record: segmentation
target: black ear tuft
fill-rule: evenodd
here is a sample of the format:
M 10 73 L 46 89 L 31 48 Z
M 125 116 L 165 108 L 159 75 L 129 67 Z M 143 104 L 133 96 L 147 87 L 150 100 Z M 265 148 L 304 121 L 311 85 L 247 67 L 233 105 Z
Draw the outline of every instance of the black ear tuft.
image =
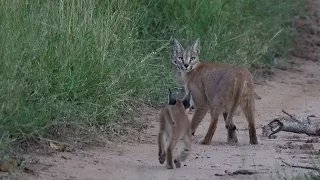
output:
M 186 109 L 190 108 L 190 101 L 185 101 L 184 99 L 183 104 L 185 109 Z
M 169 91 L 168 94 L 168 104 L 171 105 L 175 105 L 176 104 L 176 100 L 172 95 L 170 88 L 168 91 Z
M 185 97 L 183 101 L 183 106 L 184 104 L 185 109 L 190 108 L 191 104 L 190 103 L 191 97 L 191 93 L 190 91 L 186 97 Z

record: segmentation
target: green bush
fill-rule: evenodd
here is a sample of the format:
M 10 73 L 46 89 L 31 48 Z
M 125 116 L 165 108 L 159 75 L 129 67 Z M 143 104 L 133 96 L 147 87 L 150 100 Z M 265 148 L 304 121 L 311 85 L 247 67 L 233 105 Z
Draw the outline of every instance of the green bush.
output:
M 47 127 L 58 122 L 83 123 L 106 125 L 119 122 L 126 114 L 136 111 L 133 106 L 137 103 L 147 103 L 157 105 L 166 99 L 167 88 L 174 86 L 170 73 L 169 48 L 169 40 L 172 35 L 188 45 L 200 36 L 201 42 L 202 59 L 244 64 L 250 64 L 254 62 L 268 62 L 273 52 L 286 53 L 290 48 L 289 43 L 291 38 L 290 23 L 301 2 L 297 0 L 197 0 L 193 1 L 179 0 L 94 0 L 90 1 L 84 0 L 73 1 L 67 0 L 54 1 L 50 0 L 7 1 L 3 0 L 0 3 L 0 100 L 1 104 L 0 115 L 0 136 L 5 133 L 9 134 L 11 138 L 19 138 L 32 134 L 42 135 Z

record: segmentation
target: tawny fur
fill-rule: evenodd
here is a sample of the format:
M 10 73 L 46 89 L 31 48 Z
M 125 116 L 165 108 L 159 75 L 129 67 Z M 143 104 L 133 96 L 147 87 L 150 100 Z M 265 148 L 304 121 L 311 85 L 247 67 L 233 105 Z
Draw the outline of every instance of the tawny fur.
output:
M 184 77 L 183 79 L 182 74 L 179 68 L 174 64 L 172 64 L 172 70 L 173 78 L 177 85 L 184 88 L 185 92 L 186 90 L 185 88 L 186 84 L 184 81 Z M 234 64 L 224 63 L 206 63 L 206 64 L 214 69 L 225 69 L 236 66 Z M 261 98 L 258 94 L 254 92 L 254 98 L 257 100 L 261 100 Z M 191 105 L 194 105 L 192 99 L 191 101 Z
M 166 160 L 167 162 L 166 166 L 169 170 L 174 168 L 173 163 L 175 164 L 176 168 L 181 168 L 181 161 L 185 161 L 189 155 L 191 150 L 191 124 L 189 119 L 186 113 L 186 109 L 188 109 L 190 105 L 189 103 L 190 99 L 190 95 L 183 100 L 174 100 L 174 105 L 170 105 L 170 98 L 169 100 L 169 104 L 161 111 L 159 121 L 158 145 L 159 151 L 158 153 L 159 161 L 162 165 Z M 175 149 L 177 144 L 181 139 L 184 144 L 184 148 L 179 155 L 174 155 Z M 164 135 L 170 143 L 165 151 Z M 184 104 L 188 104 L 187 106 Z
M 190 47 L 185 50 L 179 42 L 175 39 L 173 40 L 172 55 L 172 62 L 180 70 L 187 94 L 190 90 L 195 106 L 195 112 L 191 122 L 191 130 L 193 135 L 201 122 L 208 111 L 210 110 L 211 116 L 211 122 L 202 144 L 210 144 L 217 127 L 218 118 L 221 113 L 223 114 L 228 134 L 228 142 L 233 143 L 237 143 L 238 141 L 236 134 L 236 127 L 233 120 L 234 113 L 238 106 L 240 106 L 248 122 L 250 143 L 253 144 L 258 144 L 255 126 L 255 111 L 254 98 L 253 77 L 247 68 L 234 65 L 228 67 L 228 65 L 215 63 L 202 63 L 199 61 L 200 47 L 200 43 L 199 39 Z

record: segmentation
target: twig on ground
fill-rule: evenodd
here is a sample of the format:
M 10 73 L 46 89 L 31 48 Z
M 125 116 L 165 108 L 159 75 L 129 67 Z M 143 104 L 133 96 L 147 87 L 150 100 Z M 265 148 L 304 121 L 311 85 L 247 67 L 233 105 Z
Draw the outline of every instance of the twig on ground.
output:
M 282 112 L 287 115 L 291 118 L 297 121 L 300 121 L 298 120 L 292 115 L 287 112 L 283 109 L 282 108 Z
M 282 160 L 283 163 L 288 166 L 295 168 L 300 168 L 312 170 L 320 171 L 320 169 L 316 167 L 305 166 L 293 165 L 290 164 Z
M 64 142 L 54 140 L 46 138 L 40 137 L 38 138 L 44 141 L 55 143 L 68 146 L 72 147 L 72 145 Z

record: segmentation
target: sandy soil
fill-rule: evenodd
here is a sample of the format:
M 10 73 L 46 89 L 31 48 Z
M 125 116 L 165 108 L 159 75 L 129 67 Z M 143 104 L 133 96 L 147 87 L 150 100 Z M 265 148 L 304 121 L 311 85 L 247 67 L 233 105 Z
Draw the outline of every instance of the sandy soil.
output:
M 282 160 L 288 163 L 297 165 L 312 166 L 309 148 L 292 147 L 287 144 L 304 145 L 309 136 L 281 132 L 276 139 L 269 139 L 261 137 L 261 126 L 281 114 L 281 108 L 299 115 L 308 115 L 313 114 L 320 116 L 318 109 L 320 105 L 320 62 L 292 60 L 293 67 L 285 71 L 277 69 L 271 71 L 276 74 L 271 80 L 267 80 L 263 85 L 256 85 L 256 92 L 263 98 L 256 102 L 256 116 L 260 145 L 254 146 L 249 144 L 247 125 L 242 113 L 234 118 L 238 129 L 239 145 L 228 145 L 226 137 L 226 131 L 224 127 L 224 121 L 220 119 L 217 131 L 210 146 L 205 146 L 196 142 L 203 138 L 209 123 L 209 113 L 196 133 L 192 154 L 188 160 L 184 162 L 182 168 L 168 171 L 164 165 L 158 163 L 156 137 L 158 129 L 157 115 L 158 111 L 150 109 L 148 115 L 149 122 L 148 129 L 137 138 L 140 142 L 125 143 L 114 145 L 110 145 L 106 148 L 100 148 L 83 151 L 56 153 L 52 156 L 40 156 L 36 158 L 38 162 L 35 166 L 36 175 L 23 174 L 23 179 L 76 179 L 83 180 L 87 179 L 98 180 L 106 179 L 115 180 L 144 180 L 155 179 L 159 180 L 168 179 L 186 179 L 190 180 L 211 179 L 269 179 L 273 176 L 277 177 L 279 173 L 284 175 L 284 171 L 289 174 L 301 172 L 303 170 L 284 166 Z M 256 171 L 254 175 L 226 175 L 225 170 L 232 172 L 241 169 Z M 319 151 L 320 144 L 313 142 L 313 151 Z
M 99 148 L 87 150 L 76 150 L 72 152 L 57 152 L 50 156 L 41 156 L 29 155 L 29 160 L 32 159 L 32 169 L 36 171 L 34 175 L 26 173 L 20 174 L 18 179 L 44 179 L 49 180 L 53 179 L 106 180 L 119 180 L 180 179 L 196 180 L 205 179 L 269 179 L 273 177 L 284 176 L 284 173 L 298 173 L 303 170 L 284 166 L 283 160 L 288 163 L 297 165 L 312 166 L 312 158 L 309 151 L 315 151 L 319 152 L 320 144 L 314 143 L 310 150 L 305 144 L 309 136 L 281 132 L 276 139 L 269 139 L 261 137 L 261 126 L 267 124 L 271 119 L 281 115 L 281 108 L 301 116 L 313 114 L 320 116 L 318 109 L 320 105 L 320 62 L 304 61 L 295 59 L 288 62 L 286 71 L 277 69 L 263 70 L 261 74 L 275 74 L 271 77 L 257 80 L 256 91 L 263 99 L 256 101 L 256 118 L 260 144 L 255 146 L 249 144 L 247 124 L 242 114 L 238 114 L 235 119 L 238 130 L 239 145 L 228 145 L 226 137 L 226 131 L 224 127 L 224 121 L 220 119 L 217 131 L 211 145 L 206 146 L 198 143 L 204 136 L 209 123 L 209 113 L 205 118 L 195 134 L 192 153 L 188 160 L 184 162 L 182 168 L 168 171 L 164 165 L 159 164 L 157 154 L 156 136 L 158 131 L 158 110 L 149 109 L 146 113 L 148 128 L 138 136 L 129 138 L 131 142 L 116 144 L 110 144 L 105 148 Z M 233 172 L 244 169 L 257 173 L 252 175 L 227 175 L 225 171 Z
M 57 152 L 49 156 L 42 156 L 28 155 L 34 161 L 29 163 L 35 173 L 24 173 L 19 175 L 17 179 L 26 179 L 65 180 L 69 179 L 88 180 L 146 180 L 183 179 L 194 180 L 217 179 L 271 179 L 272 177 L 287 176 L 307 171 L 300 168 L 293 168 L 286 165 L 281 161 L 296 165 L 313 166 L 310 151 L 319 152 L 320 143 L 307 143 L 312 145 L 307 146 L 305 141 L 312 137 L 302 135 L 282 132 L 278 133 L 276 139 L 268 139 L 261 136 L 261 126 L 266 124 L 271 120 L 279 115 L 283 115 L 280 109 L 284 109 L 291 113 L 304 116 L 313 114 L 320 117 L 320 64 L 316 58 L 309 58 L 300 52 L 300 59 L 294 58 L 284 61 L 285 70 L 274 68 L 267 70 L 259 70 L 259 75 L 256 84 L 256 92 L 261 96 L 262 100 L 256 100 L 256 121 L 260 144 L 255 146 L 249 144 L 247 124 L 241 112 L 234 117 L 238 130 L 237 134 L 239 139 L 238 145 L 228 145 L 227 140 L 227 133 L 224 127 L 224 122 L 221 117 L 211 145 L 202 145 L 197 142 L 205 136 L 209 123 L 209 113 L 199 127 L 194 138 L 192 153 L 179 169 L 169 170 L 158 162 L 156 138 L 158 130 L 158 110 L 146 109 L 147 129 L 140 134 L 129 138 L 131 142 L 115 144 L 109 144 L 104 148 L 98 148 L 86 150 L 77 150 L 70 152 Z M 318 33 L 311 33 L 310 29 L 320 33 L 320 25 L 309 19 L 297 24 L 297 31 L 310 38 Z M 297 38 L 297 46 L 301 52 L 311 51 L 319 56 L 320 50 L 317 46 L 310 45 L 316 40 L 308 41 L 304 38 Z M 225 173 L 244 169 L 254 172 L 254 174 L 231 174 Z M 8 179 L 9 174 L 1 173 L 0 179 Z M 307 26 L 309 22 L 313 26 L 299 29 L 300 25 Z M 313 19 L 318 19 L 318 15 L 314 14 Z M 309 47 L 306 51 L 302 50 Z

